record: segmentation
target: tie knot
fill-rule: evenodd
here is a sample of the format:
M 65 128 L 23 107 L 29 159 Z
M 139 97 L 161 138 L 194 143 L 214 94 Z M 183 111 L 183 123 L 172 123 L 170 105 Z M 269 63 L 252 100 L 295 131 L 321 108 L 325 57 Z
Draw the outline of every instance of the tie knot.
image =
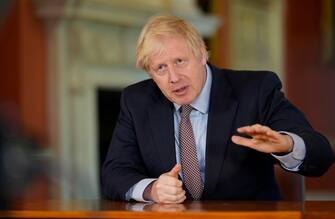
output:
M 193 107 L 189 105 L 182 105 L 181 110 L 182 110 L 181 115 L 185 117 L 189 117 L 190 114 L 193 109 Z

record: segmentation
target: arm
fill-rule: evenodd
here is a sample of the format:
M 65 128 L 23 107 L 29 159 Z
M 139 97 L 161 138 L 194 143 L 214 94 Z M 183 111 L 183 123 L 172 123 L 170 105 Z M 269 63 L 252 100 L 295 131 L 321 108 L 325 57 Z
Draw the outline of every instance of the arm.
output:
M 128 107 L 126 89 L 122 94 L 120 104 L 120 112 L 118 120 L 113 133 L 112 139 L 102 170 L 102 188 L 104 195 L 108 198 L 115 200 L 124 200 L 126 199 L 125 195 L 130 188 L 138 182 L 148 177 L 139 149 L 134 126 L 132 119 L 131 113 Z
M 271 155 L 280 161 L 282 167 L 287 170 L 295 172 L 299 170 L 299 166 L 303 163 L 304 158 L 306 149 L 303 140 L 298 136 L 292 133 L 285 132 L 285 133 L 275 131 L 266 126 L 257 124 L 255 125 L 242 127 L 237 130 L 239 133 L 248 135 L 252 137 L 252 139 L 238 136 L 232 136 L 232 141 L 237 144 L 248 147 L 261 152 L 267 153 L 271 153 Z
M 301 164 L 302 164 L 305 157 L 306 151 L 306 147 L 304 142 L 302 138 L 292 133 L 286 132 L 278 132 L 281 134 L 288 135 L 292 138 L 293 142 L 293 148 L 291 152 L 289 153 L 285 153 L 281 154 L 273 153 L 271 155 L 280 161 L 281 166 L 285 169 L 290 171 L 295 172 L 299 171 L 299 168 Z
M 178 173 L 180 172 L 181 168 L 180 164 L 176 164 L 169 172 L 163 174 L 157 179 L 144 179 L 132 187 L 127 193 L 128 199 L 132 198 L 137 201 L 152 201 L 158 203 L 182 203 L 186 198 L 185 192 L 182 187 L 182 182 L 178 178 Z
M 178 179 L 178 174 L 181 170 L 181 166 L 180 164 L 176 164 L 170 171 L 161 175 L 160 176 L 157 180 L 151 183 L 145 190 L 143 195 L 146 200 L 151 200 L 157 203 L 170 203 L 168 204 L 177 203 L 182 203 L 186 198 L 185 192 L 182 187 L 182 183 L 183 182 Z
M 260 84 L 258 94 L 259 118 L 262 125 L 257 124 L 239 128 L 237 131 L 240 133 L 246 134 L 252 137 L 251 139 L 237 136 L 232 136 L 232 141 L 238 144 L 249 147 L 262 152 L 269 153 L 287 153 L 293 150 L 293 142 L 290 136 L 280 134 L 279 131 L 284 131 L 293 133 L 302 138 L 305 144 L 306 152 L 303 162 L 299 167 L 299 173 L 308 176 L 320 176 L 327 170 L 334 160 L 334 156 L 330 146 L 325 137 L 315 131 L 314 131 L 301 112 L 288 101 L 280 90 L 281 88 L 281 84 L 277 76 L 273 74 L 267 74 L 262 83 Z
M 110 146 L 102 170 L 102 187 L 104 195 L 108 198 L 115 200 L 125 200 L 134 199 L 139 201 L 148 200 L 163 203 L 178 203 L 182 202 L 186 199 L 185 192 L 182 188 L 182 183 L 178 178 L 178 173 L 180 170 L 180 165 L 176 165 L 170 172 L 163 173 L 152 183 L 147 179 L 153 177 L 148 171 L 142 158 L 138 141 L 138 137 L 134 125 L 134 116 L 131 112 L 128 101 L 127 94 L 127 89 L 122 93 L 119 118 L 115 128 Z M 140 182 L 148 182 L 144 184 Z

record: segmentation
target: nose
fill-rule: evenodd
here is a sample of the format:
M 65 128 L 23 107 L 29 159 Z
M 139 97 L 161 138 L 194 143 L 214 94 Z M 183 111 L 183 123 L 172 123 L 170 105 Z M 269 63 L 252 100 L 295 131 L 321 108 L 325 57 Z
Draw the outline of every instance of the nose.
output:
M 169 81 L 170 83 L 174 83 L 178 82 L 180 77 L 178 73 L 173 66 L 169 68 Z

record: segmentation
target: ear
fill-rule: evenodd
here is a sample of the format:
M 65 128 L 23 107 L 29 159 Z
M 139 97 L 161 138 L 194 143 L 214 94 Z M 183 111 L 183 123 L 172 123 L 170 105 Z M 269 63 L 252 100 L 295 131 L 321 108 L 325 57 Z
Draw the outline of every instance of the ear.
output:
M 204 66 L 207 62 L 208 60 L 208 53 L 206 49 L 201 49 L 201 55 L 202 53 L 201 62 Z
M 149 71 L 151 70 L 146 70 L 146 72 L 150 78 L 153 78 L 153 74 Z

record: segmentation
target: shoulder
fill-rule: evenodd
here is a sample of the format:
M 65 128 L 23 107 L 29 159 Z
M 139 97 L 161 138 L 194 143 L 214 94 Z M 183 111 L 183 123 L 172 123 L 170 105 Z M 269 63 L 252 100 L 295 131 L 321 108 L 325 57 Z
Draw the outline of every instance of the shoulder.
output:
M 281 81 L 278 76 L 274 72 L 268 71 L 259 71 L 243 70 L 221 69 L 211 66 L 214 81 L 218 81 L 222 84 L 224 84 L 220 81 L 224 81 L 227 86 L 230 86 L 234 93 L 239 93 L 244 91 L 249 92 L 247 91 L 252 90 L 253 92 L 261 90 L 278 89 L 279 91 L 282 87 Z
M 152 79 L 146 79 L 148 80 L 141 81 L 130 85 L 125 88 L 124 89 L 122 93 L 125 95 L 129 96 L 133 96 L 136 97 L 137 95 L 141 95 L 140 96 L 146 93 L 151 93 L 155 88 L 156 87 Z
M 121 99 L 127 103 L 127 105 L 132 105 L 136 107 L 140 106 L 141 105 L 146 105 L 150 104 L 154 102 L 158 99 L 161 98 L 161 93 L 158 87 L 151 78 L 143 81 L 130 85 L 123 90 Z

